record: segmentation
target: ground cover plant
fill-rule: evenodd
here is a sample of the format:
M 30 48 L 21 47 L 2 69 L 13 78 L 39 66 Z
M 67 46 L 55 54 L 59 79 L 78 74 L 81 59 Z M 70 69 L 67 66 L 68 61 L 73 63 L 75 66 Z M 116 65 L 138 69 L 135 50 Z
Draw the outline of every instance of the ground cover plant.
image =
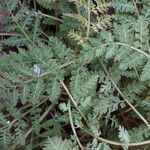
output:
M 146 150 L 150 149 L 150 37 L 150 0 L 0 0 L 0 104 L 0 150 L 106 150 L 119 150 L 123 149 L 140 150 Z

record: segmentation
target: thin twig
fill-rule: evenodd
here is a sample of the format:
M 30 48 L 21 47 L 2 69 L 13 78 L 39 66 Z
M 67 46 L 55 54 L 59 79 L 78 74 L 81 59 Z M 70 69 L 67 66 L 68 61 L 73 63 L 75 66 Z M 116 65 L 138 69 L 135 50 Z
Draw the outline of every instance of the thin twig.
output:
M 69 91 L 67 87 L 63 81 L 60 81 L 61 84 L 64 89 L 68 95 L 71 101 L 77 110 L 84 119 L 86 122 L 88 126 L 87 118 L 86 120 L 86 118 L 82 111 L 79 109 L 75 100 Z
M 77 135 L 73 122 L 73 120 L 71 112 L 70 101 L 68 104 L 68 110 L 70 122 L 73 133 L 79 146 L 81 150 L 85 150 L 84 149 Z
M 118 42 L 116 42 L 116 44 L 129 47 L 134 50 L 140 53 L 141 53 L 150 59 L 150 55 L 144 52 L 143 50 L 136 48 L 135 47 L 124 43 Z M 115 44 L 115 43 L 114 42 L 114 44 Z
M 92 133 L 82 128 L 80 128 L 84 131 L 98 140 L 103 142 L 106 143 L 117 146 L 138 146 L 143 145 L 150 144 L 150 140 L 140 142 L 136 143 L 132 143 L 126 144 L 119 142 L 117 142 L 110 140 L 100 137 L 96 136 Z M 62 82 L 62 84 L 65 90 L 69 96 L 72 101 L 72 103 L 74 103 L 74 99 L 67 88 L 65 84 Z M 87 120 L 86 123 L 88 124 Z
M 16 119 L 12 120 L 9 124 L 8 130 L 9 129 L 12 127 L 12 126 L 17 120 L 18 119 Z M 36 107 L 38 107 L 42 104 L 48 100 L 48 97 L 47 99 L 43 99 L 42 101 L 38 103 Z M 24 113 L 23 112 L 22 118 L 28 114 L 32 109 L 32 108 L 28 110 Z
M 118 142 L 113 141 L 100 137 L 94 135 L 90 132 L 84 129 L 81 130 L 83 130 L 87 133 L 100 141 L 102 141 L 102 142 L 117 146 L 138 146 L 143 145 L 150 144 L 150 140 L 140 142 L 136 143 L 130 143 L 126 145 L 126 144 Z M 70 93 L 66 86 L 62 81 L 61 83 L 63 86 L 65 90 L 69 96 L 73 104 L 74 104 L 75 99 L 74 101 L 74 99 Z
M 124 95 L 120 89 L 118 87 L 114 81 L 110 76 L 105 66 L 101 60 L 100 61 L 104 70 L 106 74 L 109 78 L 114 86 L 118 92 L 126 102 L 132 109 L 141 119 L 150 129 L 150 124 L 149 123 L 140 113 L 129 101 Z
M 87 31 L 86 38 L 88 39 L 89 38 L 90 30 L 91 18 L 90 17 L 91 13 L 90 6 L 90 0 L 88 0 L 88 20 Z
M 49 38 L 49 35 L 45 33 L 41 30 L 40 29 L 41 34 L 42 34 L 47 38 Z
M 20 34 L 10 33 L 5 33 L 1 32 L 0 35 L 1 36 L 18 36 Z
M 144 55 L 148 58 L 150 59 L 150 55 L 144 52 L 145 51 L 137 48 L 135 48 L 135 47 L 124 43 L 118 42 L 114 42 L 110 43 L 102 44 L 99 46 L 104 47 L 102 46 L 115 45 L 119 45 L 129 47 L 134 50 Z
M 60 22 L 63 22 L 63 20 L 59 18 L 46 14 L 42 13 L 43 12 L 38 11 L 39 15 L 41 15 L 43 17 L 47 17 Z
M 72 102 L 75 107 L 77 107 L 77 103 L 76 102 L 71 94 L 63 81 L 60 81 L 60 82 L 62 86 L 65 90 Z
M 18 23 L 14 17 L 13 13 L 12 13 L 10 8 L 8 4 L 9 4 L 8 1 L 9 0 L 6 0 L 7 6 L 7 8 L 13 20 L 16 24 L 20 30 L 31 44 L 32 44 L 36 47 L 37 47 L 35 43 L 33 42 L 22 28 L 19 23 Z
M 23 105 L 19 110 L 20 111 L 24 111 L 22 110 L 26 109 L 32 105 L 28 104 L 25 104 L 27 105 Z M 6 116 L 6 118 L 10 117 L 12 115 L 10 111 Z
M 79 5 L 77 0 L 75 0 L 75 3 L 78 14 L 78 15 L 82 14 L 80 12 Z
M 148 15 L 149 16 L 150 9 L 149 8 L 146 14 L 145 13 L 145 17 L 146 19 Z
M 128 109 L 116 115 L 119 116 L 128 112 L 132 110 L 132 108 L 130 106 Z M 137 107 L 139 105 L 134 105 L 134 107 Z
M 140 16 L 139 13 L 135 0 L 133 0 L 133 3 L 135 7 L 138 18 Z
M 71 64 L 74 64 L 76 62 L 74 61 L 69 61 L 71 62 L 67 62 L 63 64 L 58 68 L 61 69 Z M 51 73 L 51 69 L 50 71 L 48 71 L 40 75 L 39 77 L 42 77 L 47 75 Z
M 39 120 L 39 122 L 41 122 L 49 112 L 53 107 L 54 107 L 55 103 L 52 103 L 46 110 L 42 115 Z M 28 136 L 32 131 L 32 127 L 26 132 L 25 137 L 26 139 Z
M 81 128 L 83 131 L 89 135 L 90 135 L 95 138 L 101 142 L 107 143 L 111 145 L 120 146 L 139 146 L 146 145 L 150 144 L 150 140 L 139 142 L 135 143 L 131 143 L 125 144 L 123 143 L 110 140 L 97 136 L 87 130 L 83 128 Z
M 36 3 L 36 1 L 34 0 L 33 2 L 35 12 L 37 10 Z
M 50 105 L 42 115 L 39 120 L 40 123 L 54 106 L 56 104 L 54 103 Z M 25 134 L 25 138 L 27 138 L 32 131 L 33 128 L 31 127 Z M 20 143 L 18 140 L 18 142 L 12 145 L 9 149 L 9 150 L 13 150 L 14 149 L 15 150 L 16 146 Z
M 102 141 L 102 142 L 117 146 L 138 146 L 143 145 L 150 144 L 150 140 L 140 142 L 136 143 L 132 143 L 126 144 L 119 142 L 117 142 L 110 140 L 100 137 L 96 136 L 92 133 L 82 128 L 81 129 L 87 133 L 100 141 Z M 63 82 L 62 83 L 62 84 L 65 90 L 69 96 L 73 103 L 74 103 L 74 99 L 67 88 Z

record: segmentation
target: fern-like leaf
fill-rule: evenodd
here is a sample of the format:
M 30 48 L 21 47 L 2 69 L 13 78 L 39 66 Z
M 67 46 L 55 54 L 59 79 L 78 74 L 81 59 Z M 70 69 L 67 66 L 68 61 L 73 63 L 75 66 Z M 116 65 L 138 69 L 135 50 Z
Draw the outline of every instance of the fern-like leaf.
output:
M 1 149 L 3 147 L 4 148 L 8 148 L 8 147 L 12 142 L 13 138 L 10 133 L 10 132 L 7 131 L 9 130 L 1 130 L 0 133 L 0 145 L 2 145 Z
M 120 141 L 124 143 L 124 144 L 128 144 L 130 141 L 130 136 L 127 130 L 123 127 L 119 126 L 119 135 Z M 129 147 L 127 146 L 123 146 L 124 149 L 127 149 Z
M 150 61 L 148 61 L 143 69 L 141 76 L 141 81 L 145 81 L 150 80 Z
M 60 94 L 61 90 L 60 82 L 59 81 L 57 76 L 54 78 L 53 79 L 50 83 L 48 87 L 48 91 L 47 89 L 48 94 L 50 97 L 50 101 L 53 102 L 57 99 Z
M 56 137 L 52 137 L 54 138 L 48 138 L 48 139 L 45 144 L 45 148 L 42 149 L 45 150 L 78 150 L 78 148 L 74 146 L 74 145 L 71 141 L 64 139 L 66 140 L 61 140 L 63 139 Z
M 131 12 L 131 13 L 135 11 L 135 8 L 132 2 L 128 2 L 127 0 L 121 0 L 123 1 L 117 0 L 113 0 L 113 7 L 117 9 L 118 11 L 125 12 Z
M 145 56 L 138 54 L 140 53 L 135 53 L 131 55 L 129 56 L 131 57 L 128 57 L 120 63 L 120 64 L 119 68 L 123 70 L 126 70 L 127 68 L 131 69 L 135 67 L 137 67 L 143 63 L 144 57 Z
M 36 104 L 37 103 L 40 96 L 43 90 L 43 80 L 42 79 L 38 79 L 36 84 L 32 84 L 34 85 L 33 89 L 31 102 L 34 104 Z

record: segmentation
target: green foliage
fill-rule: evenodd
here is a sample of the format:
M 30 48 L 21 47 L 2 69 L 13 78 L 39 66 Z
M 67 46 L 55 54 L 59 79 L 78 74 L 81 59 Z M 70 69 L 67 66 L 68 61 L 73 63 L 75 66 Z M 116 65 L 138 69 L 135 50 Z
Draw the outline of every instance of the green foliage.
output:
M 0 122 L 1 124 L 0 125 L 2 125 L 6 127 L 6 128 L 0 130 L 0 143 L 1 147 L 6 148 L 12 143 L 13 137 L 10 133 L 11 132 L 7 129 L 8 125 L 9 122 L 5 119 L 5 117 L 1 112 L 0 115 Z
M 149 4 L 147 0 L 140 1 L 124 0 L 121 1 L 117 0 L 110 1 L 102 0 L 80 0 L 76 1 L 72 0 L 37 0 L 29 1 L 7 0 L 1 5 L 0 18 L 1 37 L 0 46 L 0 146 L 3 149 L 16 149 L 73 150 L 77 150 L 83 146 L 90 150 L 104 150 L 117 149 L 117 145 L 115 141 L 120 141 L 124 149 L 130 148 L 130 143 L 144 142 L 150 138 L 150 134 L 147 121 L 150 121 L 150 97 L 150 52 L 149 35 L 150 17 Z M 69 110 L 68 101 L 71 101 L 71 116 Z M 72 128 L 76 129 L 76 135 Z
M 115 8 L 119 11 L 124 12 L 131 12 L 131 13 L 135 11 L 135 8 L 133 3 L 132 2 L 128 2 L 127 0 L 118 1 L 120 0 L 113 0 L 113 4 L 114 8 Z
M 78 150 L 77 146 L 76 148 L 75 145 L 69 140 L 64 139 L 66 140 L 61 140 L 63 139 L 56 137 L 52 137 L 54 138 L 48 138 L 47 142 L 46 140 L 45 148 L 42 149 L 45 150 L 63 150 L 61 149 L 67 150 L 71 150 L 69 149 L 74 150 Z
M 1 130 L 0 135 L 0 143 L 1 147 L 5 149 L 5 148 L 9 148 L 8 147 L 12 142 L 13 138 L 10 134 L 10 131 L 5 130 Z
M 50 10 L 53 9 L 53 4 L 54 6 L 53 0 L 36 0 L 41 6 L 45 8 Z
M 61 89 L 59 81 L 57 77 L 56 75 L 56 77 L 52 79 L 52 80 L 48 86 L 49 86 L 48 93 L 50 96 L 50 101 L 54 102 L 55 101 L 56 101 L 61 92 Z
M 141 80 L 143 81 L 150 80 L 150 72 L 149 74 L 150 70 L 150 61 L 148 61 L 143 69 L 141 76 Z
M 131 141 L 142 141 L 144 139 L 149 137 L 150 133 L 150 129 L 145 126 L 146 125 L 142 125 L 137 128 L 134 128 L 130 131 L 129 132 L 131 136 L 129 137 L 133 140 Z
M 95 138 L 92 143 L 88 144 L 87 148 L 85 149 L 90 150 L 94 150 L 92 149 L 97 150 L 111 150 L 111 148 L 105 143 L 98 143 L 98 142 Z
M 124 144 L 125 143 L 124 149 L 127 149 L 129 147 L 125 145 L 128 144 L 130 141 L 130 136 L 127 130 L 123 127 L 119 126 L 119 134 L 120 142 L 121 140 Z

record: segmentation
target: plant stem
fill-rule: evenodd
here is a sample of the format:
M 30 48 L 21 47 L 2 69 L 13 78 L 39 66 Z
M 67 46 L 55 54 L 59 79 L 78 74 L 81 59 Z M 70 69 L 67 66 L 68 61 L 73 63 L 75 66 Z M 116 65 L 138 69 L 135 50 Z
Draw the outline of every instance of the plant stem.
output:
M 124 95 L 120 89 L 118 87 L 114 81 L 110 76 L 103 62 L 100 60 L 102 66 L 106 74 L 109 78 L 114 86 L 118 92 L 126 102 L 132 109 L 141 119 L 150 129 L 150 124 L 149 123 L 140 113 L 129 101 Z
M 136 3 L 136 2 L 137 1 L 133 0 L 133 3 L 135 7 L 138 18 L 140 16 L 139 13 Z
M 150 55 L 144 52 L 143 50 L 136 48 L 135 47 L 124 43 L 118 42 L 116 42 L 116 44 L 129 47 L 134 50 L 144 55 L 150 59 Z M 115 43 L 114 42 L 114 44 L 115 44 Z
M 41 17 L 46 17 L 50 18 L 59 22 L 63 22 L 63 20 L 53 16 L 47 14 L 41 13 L 43 12 L 38 11 L 39 15 L 43 16 Z
M 80 12 L 79 5 L 77 0 L 75 0 L 75 3 L 78 14 L 78 15 L 82 14 Z
M 19 34 L 11 33 L 2 33 L 1 31 L 0 36 L 19 36 Z
M 108 43 L 100 45 L 101 46 L 115 45 L 119 45 L 129 47 L 134 50 L 144 55 L 149 59 L 150 59 L 150 55 L 144 52 L 143 50 L 136 48 L 135 47 L 124 43 L 118 42 L 114 42 L 112 43 Z
M 54 107 L 55 103 L 52 103 L 46 110 L 42 115 L 39 120 L 41 122 L 49 112 L 53 107 Z M 32 131 L 32 127 L 26 132 L 25 137 L 26 139 L 28 136 Z
M 88 125 L 88 122 L 85 116 L 82 112 L 78 107 L 76 102 L 73 97 L 69 91 L 67 87 L 63 81 L 60 81 L 61 84 L 68 95 L 71 101 L 77 110 L 84 119 L 87 125 Z
M 17 120 L 18 119 L 16 119 L 12 120 L 9 124 L 8 130 L 9 129 L 10 129 Z M 48 98 L 44 98 L 41 102 L 38 103 L 36 107 L 38 107 L 42 104 L 48 100 Z M 28 114 L 32 109 L 33 108 L 30 109 L 24 113 L 23 112 L 22 118 Z
M 11 11 L 11 10 L 8 5 L 8 1 L 6 0 L 7 6 L 8 9 L 10 13 L 12 18 L 16 24 L 17 26 L 27 39 L 30 43 L 36 47 L 37 47 L 35 44 L 29 37 L 26 33 L 21 27 L 19 23 L 18 23 L 14 17 L 14 16 Z
M 42 115 L 39 120 L 39 122 L 41 122 L 49 112 L 53 107 L 54 107 L 55 103 L 52 103 L 46 110 Z M 15 150 L 16 146 L 21 142 L 18 141 L 12 145 L 8 150 Z M 32 131 L 32 126 L 25 134 L 25 138 L 27 138 Z
M 91 12 L 90 7 L 90 0 L 88 0 L 88 20 L 87 31 L 86 38 L 89 39 L 90 31 L 90 27 L 91 21 L 90 20 L 91 18 L 90 17 L 91 13 L 90 10 Z
M 79 139 L 75 130 L 75 128 L 73 122 L 71 110 L 70 103 L 69 101 L 68 106 L 68 110 L 70 122 L 73 133 L 79 146 L 81 150 L 85 150 L 84 149 Z
M 76 62 L 73 61 L 69 62 L 62 64 L 59 68 L 61 69 L 71 64 L 75 63 Z M 44 73 L 39 76 L 40 77 L 46 76 L 47 74 L 51 73 L 51 69 L 50 71 L 48 71 Z
M 135 143 L 131 143 L 125 144 L 123 143 L 110 140 L 97 136 L 96 136 L 92 133 L 87 130 L 88 129 L 81 128 L 83 131 L 89 135 L 90 135 L 95 138 L 101 142 L 107 143 L 111 145 L 120 146 L 139 146 L 146 145 L 150 144 L 150 140 L 139 142 Z

